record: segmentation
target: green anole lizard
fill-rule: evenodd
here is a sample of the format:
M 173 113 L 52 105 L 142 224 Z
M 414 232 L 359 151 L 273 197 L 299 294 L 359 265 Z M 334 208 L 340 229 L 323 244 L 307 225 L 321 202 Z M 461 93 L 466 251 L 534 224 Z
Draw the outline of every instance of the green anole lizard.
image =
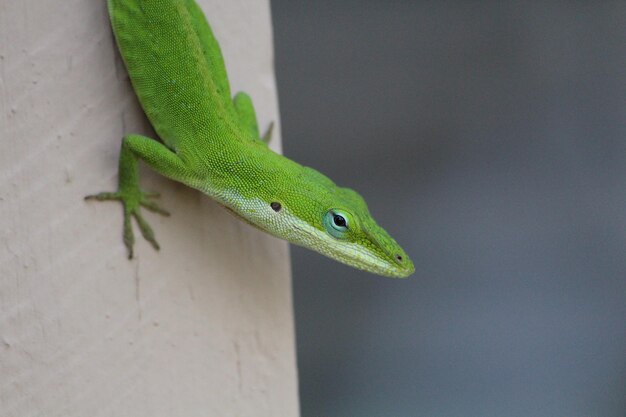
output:
M 160 174 L 203 192 L 246 222 L 277 237 L 314 250 L 351 266 L 385 276 L 405 277 L 414 272 L 414 265 L 405 252 L 372 218 L 362 197 L 351 189 L 338 187 L 334 182 L 314 169 L 303 166 L 271 150 L 267 145 L 271 130 L 261 138 L 250 96 L 241 92 L 232 97 L 220 48 L 203 13 L 194 0 L 109 0 L 108 5 L 113 31 L 135 91 L 144 110 L 161 141 L 134 134 L 123 137 L 119 162 L 118 190 L 85 197 L 89 199 L 122 201 L 124 209 L 123 237 L 130 259 L 133 255 L 134 238 L 130 219 L 135 218 L 142 234 L 155 248 L 160 248 L 151 228 L 141 215 L 141 207 L 163 214 L 168 214 L 151 199 L 155 194 L 142 191 L 139 186 L 138 163 L 140 159 Z

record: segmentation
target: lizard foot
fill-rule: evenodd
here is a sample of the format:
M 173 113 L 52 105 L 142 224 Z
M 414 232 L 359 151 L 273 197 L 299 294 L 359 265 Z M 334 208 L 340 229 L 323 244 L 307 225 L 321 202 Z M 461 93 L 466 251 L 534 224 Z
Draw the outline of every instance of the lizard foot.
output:
M 124 214 L 123 237 L 124 243 L 128 251 L 128 258 L 133 259 L 133 246 L 135 241 L 130 218 L 134 217 L 138 225 L 142 236 L 157 250 L 161 249 L 155 238 L 153 230 L 141 214 L 140 208 L 143 207 L 148 210 L 168 217 L 171 214 L 149 199 L 159 197 L 158 193 L 133 190 L 133 192 L 103 192 L 98 194 L 85 196 L 85 200 L 108 201 L 122 201 L 124 208 Z

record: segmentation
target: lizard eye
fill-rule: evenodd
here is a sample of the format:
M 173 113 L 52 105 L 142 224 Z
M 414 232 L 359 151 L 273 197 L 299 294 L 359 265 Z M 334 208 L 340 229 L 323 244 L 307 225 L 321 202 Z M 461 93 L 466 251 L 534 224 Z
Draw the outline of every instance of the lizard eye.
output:
M 346 221 L 344 217 L 338 214 L 335 214 L 333 218 L 333 223 L 336 227 L 341 228 L 343 227 L 344 229 L 346 226 Z
M 334 209 L 327 212 L 324 218 L 324 225 L 327 232 L 333 236 L 337 238 L 343 238 L 348 230 L 349 224 L 349 215 L 346 213 L 339 210 Z

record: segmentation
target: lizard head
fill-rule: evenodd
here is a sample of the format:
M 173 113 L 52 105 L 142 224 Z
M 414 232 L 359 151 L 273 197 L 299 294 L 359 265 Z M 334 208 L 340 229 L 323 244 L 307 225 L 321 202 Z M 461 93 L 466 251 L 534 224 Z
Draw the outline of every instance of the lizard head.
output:
M 304 177 L 314 176 L 313 182 L 305 181 L 299 184 L 297 195 L 284 196 L 284 214 L 287 218 L 281 236 L 291 242 L 311 249 L 348 265 L 380 275 L 399 278 L 407 277 L 414 272 L 414 265 L 406 253 L 386 231 L 378 225 L 371 215 L 363 198 L 354 190 L 336 186 L 331 180 L 319 173 L 307 168 L 308 173 Z
M 349 265 L 381 275 L 400 278 L 406 277 L 414 272 L 414 265 L 406 253 L 386 231 L 378 225 L 371 215 L 364 200 L 358 193 L 351 189 L 338 187 L 334 196 L 332 196 L 320 214 L 323 231 L 327 236 L 325 242 L 327 246 L 320 251 L 326 255 Z

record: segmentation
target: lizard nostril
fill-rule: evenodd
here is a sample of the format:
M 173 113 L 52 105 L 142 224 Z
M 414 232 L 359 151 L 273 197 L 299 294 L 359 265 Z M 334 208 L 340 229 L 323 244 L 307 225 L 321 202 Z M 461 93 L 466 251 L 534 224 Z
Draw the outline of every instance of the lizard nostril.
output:
M 401 255 L 396 255 L 396 259 L 401 262 L 402 262 L 403 258 Z
M 282 207 L 280 203 L 276 202 L 272 202 L 270 205 L 272 209 L 276 212 L 280 211 L 281 207 Z

